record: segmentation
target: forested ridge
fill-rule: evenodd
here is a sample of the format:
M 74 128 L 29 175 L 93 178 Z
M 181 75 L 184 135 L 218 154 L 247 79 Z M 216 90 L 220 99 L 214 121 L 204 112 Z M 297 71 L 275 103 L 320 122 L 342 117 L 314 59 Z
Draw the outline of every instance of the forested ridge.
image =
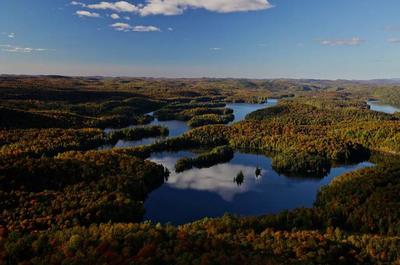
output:
M 395 105 L 398 88 L 394 85 L 386 86 L 353 81 L 196 79 L 93 78 L 0 76 L 0 264 L 311 264 L 400 264 L 400 116 L 369 111 L 366 99 L 371 98 L 387 101 L 391 97 Z M 200 147 L 206 150 L 193 158 L 181 159 L 176 165 L 177 171 L 208 166 L 231 159 L 234 150 L 243 149 L 271 155 L 274 170 L 287 175 L 324 177 L 335 164 L 369 161 L 373 166 L 339 176 L 320 190 L 313 207 L 296 209 L 272 215 L 245 217 L 226 215 L 215 219 L 206 218 L 180 226 L 142 222 L 145 211 L 144 203 L 149 193 L 163 184 L 169 173 L 167 169 L 145 159 L 155 152 L 185 150 Z M 168 135 L 168 129 L 160 126 L 149 126 L 121 129 L 129 125 L 149 123 L 153 118 L 146 113 L 153 112 L 159 119 L 184 121 L 197 127 L 178 137 L 164 139 L 147 146 L 99 150 L 101 146 L 123 139 L 131 140 Z M 231 125 L 224 125 L 232 120 L 232 110 L 225 107 L 227 102 L 262 102 L 271 97 L 282 98 L 277 106 L 260 110 L 248 115 L 245 120 Z M 100 128 L 114 128 L 109 134 Z

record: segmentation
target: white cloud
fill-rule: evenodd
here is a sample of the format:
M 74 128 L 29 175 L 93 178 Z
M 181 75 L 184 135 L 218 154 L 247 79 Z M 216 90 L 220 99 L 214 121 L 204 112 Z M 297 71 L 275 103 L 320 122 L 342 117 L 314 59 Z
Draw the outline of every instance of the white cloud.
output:
M 23 53 L 40 52 L 47 51 L 47 49 L 39 48 L 22 47 L 11 45 L 5 44 L 1 44 L 3 45 L 0 45 L 1 50 L 5 52 L 19 53 Z
M 77 11 L 76 10 L 76 15 L 78 15 L 80 17 L 86 17 L 97 18 L 101 16 L 98 13 L 92 12 L 81 10 Z
M 115 23 L 111 25 L 111 27 L 118 31 L 130 31 L 132 28 L 133 27 L 126 23 L 124 23 L 118 22 L 120 23 Z
M 254 178 L 255 167 L 232 163 L 228 164 L 219 164 L 209 168 L 204 168 L 200 169 L 196 168 L 180 173 L 175 173 L 175 165 L 178 160 L 178 157 L 158 157 L 155 155 L 148 160 L 164 166 L 169 169 L 170 175 L 166 184 L 167 185 L 177 189 L 190 189 L 200 191 L 207 191 L 218 195 L 225 201 L 230 202 L 234 199 L 236 195 L 248 192 L 249 191 L 257 189 L 257 179 Z M 245 176 L 245 180 L 241 186 L 239 186 L 232 180 L 241 170 Z M 268 172 L 269 170 L 265 168 L 262 168 L 262 172 Z
M 125 1 L 111 2 L 102 1 L 102 2 L 95 4 L 87 5 L 87 7 L 93 9 L 112 10 L 118 12 L 127 12 L 139 14 L 143 16 L 154 15 L 177 15 L 181 14 L 188 9 L 203 9 L 214 12 L 223 13 L 238 12 L 262 10 L 267 9 L 272 7 L 268 0 L 147 0 L 146 4 L 135 5 Z
M 219 47 L 218 47 L 213 47 L 209 49 L 212 51 L 219 51 L 223 49 Z
M 175 30 L 171 27 L 168 27 L 167 29 L 168 31 L 172 31 Z
M 129 21 L 130 20 L 132 19 L 128 16 L 125 16 L 124 19 Z
M 104 2 L 104 1 L 97 4 L 92 4 L 87 6 L 88 8 L 93 9 L 108 10 L 106 9 L 112 10 L 118 12 L 138 12 L 138 8 L 134 5 L 128 2 L 124 1 L 119 1 L 114 3 L 108 2 Z
M 331 39 L 321 40 L 318 42 L 322 45 L 329 46 L 357 46 L 363 43 L 365 41 L 358 37 L 354 37 L 350 39 Z
M 113 19 L 120 19 L 120 16 L 118 14 L 114 13 L 109 16 Z
M 140 10 L 140 14 L 144 16 L 149 15 L 178 15 L 183 13 L 187 9 L 204 9 L 210 11 L 221 13 L 239 12 L 248 11 L 264 10 L 272 7 L 268 0 L 201 0 L 203 1 L 197 0 L 148 0 L 148 3 Z
M 140 13 L 142 16 L 153 15 L 181 15 L 188 6 L 186 4 L 182 5 L 184 1 L 177 0 L 172 1 L 154 0 L 149 0 L 148 4 L 144 6 L 144 7 L 140 9 Z
M 152 26 L 146 26 L 140 25 L 136 26 L 132 26 L 126 23 L 124 23 L 118 22 L 120 23 L 115 23 L 111 25 L 110 26 L 116 30 L 118 31 L 129 32 L 127 31 L 142 32 L 157 32 L 161 31 L 158 27 Z
M 395 44 L 400 44 L 400 38 L 391 38 L 387 39 L 388 43 Z
M 152 26 L 144 26 L 141 25 L 133 27 L 132 31 L 139 32 L 157 32 L 161 31 L 158 27 Z
M 81 2 L 75 1 L 71 1 L 71 3 L 70 4 L 75 6 L 79 6 L 86 7 L 86 4 L 85 4 Z

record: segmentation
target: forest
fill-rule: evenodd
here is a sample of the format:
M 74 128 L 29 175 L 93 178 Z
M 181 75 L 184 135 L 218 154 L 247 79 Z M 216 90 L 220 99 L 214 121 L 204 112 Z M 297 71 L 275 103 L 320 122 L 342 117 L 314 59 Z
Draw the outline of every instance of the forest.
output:
M 198 168 L 209 167 L 216 164 L 231 160 L 234 152 L 232 148 L 228 146 L 222 146 L 214 148 L 209 152 L 201 154 L 195 158 L 183 158 L 177 161 L 175 166 L 176 172 L 181 172 L 190 169 L 194 167 Z
M 395 84 L 338 80 L 305 80 L 183 79 L 169 79 L 38 76 L 0 76 L 0 264 L 315 264 L 400 264 L 400 113 L 388 114 L 370 110 L 366 100 L 373 99 L 400 107 L 400 87 Z M 236 150 L 247 150 L 270 156 L 274 170 L 282 174 L 323 179 L 334 165 L 369 161 L 373 166 L 340 175 L 319 190 L 313 206 L 257 216 L 236 216 L 229 214 L 215 218 L 206 218 L 178 226 L 167 223 L 153 223 L 144 219 L 146 212 L 145 201 L 152 192 L 162 186 L 171 173 L 167 168 L 147 159 L 154 153 L 168 151 L 200 150 L 195 157 L 180 158 L 175 164 L 176 173 L 193 168 L 205 168 L 231 160 Z M 226 105 L 235 102 L 264 102 L 271 98 L 280 99 L 277 105 L 250 113 L 245 120 L 229 124 L 234 118 L 234 111 Z M 159 125 L 149 125 L 154 119 L 182 121 L 192 128 L 180 136 L 168 137 L 170 129 Z M 159 140 L 149 145 L 102 150 L 102 146 L 124 140 L 137 140 L 161 136 Z
M 114 144 L 120 140 L 127 140 L 132 141 L 139 140 L 145 138 L 161 136 L 168 136 L 169 132 L 168 128 L 160 126 L 147 126 L 147 127 L 125 128 L 127 129 L 114 130 L 110 132 L 107 136 L 107 139 L 109 143 L 113 143 Z

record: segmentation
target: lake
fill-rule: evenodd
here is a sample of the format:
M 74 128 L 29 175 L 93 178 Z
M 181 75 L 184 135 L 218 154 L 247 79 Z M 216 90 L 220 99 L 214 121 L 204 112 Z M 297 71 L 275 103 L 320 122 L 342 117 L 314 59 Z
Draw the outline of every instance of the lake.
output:
M 158 189 L 152 192 L 145 202 L 146 214 L 144 219 L 163 223 L 170 222 L 177 225 L 197 220 L 201 218 L 222 216 L 225 212 L 243 216 L 259 215 L 277 213 L 287 209 L 293 209 L 299 207 L 311 207 L 321 186 L 327 185 L 334 178 L 345 173 L 366 167 L 373 166 L 373 164 L 366 162 L 353 165 L 349 165 L 332 168 L 328 176 L 324 178 L 299 178 L 280 175 L 272 169 L 271 159 L 263 155 L 248 154 L 236 152 L 233 159 L 229 162 L 202 169 L 195 168 L 181 173 L 175 173 L 174 168 L 176 162 L 179 158 L 196 156 L 196 154 L 186 151 L 172 153 L 166 152 L 151 155 L 150 160 L 163 165 L 169 169 L 171 173 L 167 182 Z M 234 182 L 234 178 L 241 171 L 245 174 L 244 182 L 240 185 Z M 261 168 L 261 176 L 255 177 L 256 168 Z
M 179 152 L 165 152 L 152 154 L 149 160 L 163 165 L 170 170 L 171 174 L 167 182 L 149 195 L 145 202 L 146 214 L 144 219 L 163 223 L 170 222 L 177 225 L 197 220 L 206 217 L 218 217 L 228 212 L 236 215 L 247 216 L 277 213 L 284 210 L 302 207 L 311 207 L 315 200 L 318 190 L 323 186 L 328 184 L 336 177 L 345 173 L 366 167 L 373 166 L 373 164 L 366 162 L 353 165 L 346 165 L 332 168 L 329 174 L 323 178 L 288 177 L 277 173 L 271 166 L 271 158 L 262 155 L 248 154 L 240 152 L 236 152 L 233 159 L 229 162 L 216 165 L 209 168 L 199 169 L 195 168 L 181 173 L 175 173 L 174 168 L 177 160 L 183 157 L 196 157 L 195 153 L 187 151 Z M 268 103 L 262 104 L 232 103 L 226 106 L 234 110 L 235 119 L 231 123 L 238 122 L 245 119 L 246 115 L 252 112 L 263 108 L 275 106 L 279 101 L 270 99 Z M 170 131 L 170 137 L 175 137 L 181 135 L 190 129 L 183 121 L 160 121 L 156 119 L 149 125 L 160 125 L 168 127 Z M 138 141 L 125 141 L 121 140 L 113 147 L 129 147 L 150 144 L 163 138 L 158 137 L 145 139 Z M 240 186 L 233 180 L 241 170 L 245 175 L 244 181 Z M 261 168 L 261 176 L 255 177 L 256 168 Z
M 276 99 L 269 99 L 267 103 L 261 104 L 239 103 L 231 103 L 227 104 L 227 107 L 233 109 L 235 117 L 234 121 L 230 123 L 232 123 L 244 120 L 246 115 L 250 113 L 263 108 L 275 106 L 279 101 Z M 151 126 L 155 125 L 164 126 L 169 129 L 169 137 L 174 137 L 182 135 L 190 129 L 186 122 L 173 120 L 171 121 L 159 121 L 156 117 L 151 123 L 145 126 Z M 137 141 L 133 141 L 119 140 L 114 146 L 108 145 L 101 147 L 101 149 L 120 148 L 124 148 L 152 144 L 158 140 L 162 140 L 164 137 L 155 137 L 153 138 L 147 138 Z M 105 132 L 111 131 L 113 129 L 106 129 Z M 127 127 L 132 128 L 137 127 L 137 125 Z M 153 115 L 150 112 L 149 115 Z
M 382 112 L 390 114 L 394 114 L 396 112 L 400 112 L 400 109 L 390 105 L 380 103 L 379 101 L 367 101 L 367 103 L 370 107 L 371 110 L 375 111 Z
M 277 105 L 278 101 L 277 99 L 268 99 L 268 102 L 263 104 L 259 104 L 241 103 L 233 103 L 227 104 L 226 108 L 230 108 L 234 110 L 235 119 L 230 123 L 233 123 L 244 120 L 246 115 L 257 110 L 269 107 L 272 107 Z

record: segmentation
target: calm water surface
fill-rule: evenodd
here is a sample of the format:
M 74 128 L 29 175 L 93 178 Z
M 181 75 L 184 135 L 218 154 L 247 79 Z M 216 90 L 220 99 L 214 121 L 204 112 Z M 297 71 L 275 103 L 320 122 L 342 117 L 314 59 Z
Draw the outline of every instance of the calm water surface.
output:
M 227 212 L 243 216 L 276 213 L 286 209 L 291 209 L 299 207 L 310 207 L 316 199 L 316 195 L 321 186 L 328 184 L 335 177 L 354 170 L 374 165 L 368 162 L 352 165 L 332 168 L 330 174 L 324 178 L 297 178 L 280 175 L 272 169 L 271 159 L 262 155 L 247 154 L 236 151 L 234 158 L 229 162 L 202 169 L 195 168 L 181 173 L 175 173 L 174 168 L 178 159 L 184 157 L 196 157 L 194 153 L 186 151 L 172 153 L 168 151 L 151 155 L 150 160 L 163 165 L 169 169 L 171 173 L 167 182 L 158 189 L 152 192 L 145 202 L 146 214 L 144 219 L 163 223 L 170 222 L 174 224 L 181 224 L 207 217 L 215 217 L 220 216 Z M 232 123 L 244 120 L 246 115 L 259 109 L 275 106 L 279 101 L 270 99 L 267 104 L 255 104 L 235 103 L 226 105 L 234 110 L 235 119 Z M 160 125 L 168 127 L 170 131 L 170 137 L 175 137 L 181 135 L 190 129 L 185 122 L 177 121 L 160 121 L 156 119 L 149 125 Z M 150 144 L 162 138 L 149 138 L 138 141 L 119 141 L 114 147 L 129 147 Z M 233 180 L 241 170 L 245 176 L 244 182 L 240 185 L 236 184 Z M 255 177 L 256 168 L 261 168 L 262 172 L 261 176 Z M 113 148 L 112 146 L 102 148 Z
M 277 99 L 268 99 L 268 102 L 264 104 L 258 104 L 238 103 L 233 103 L 227 104 L 227 108 L 230 108 L 234 110 L 235 119 L 232 123 L 244 120 L 246 115 L 257 110 L 269 107 L 273 107 L 273 106 L 277 105 L 278 101 Z
M 394 114 L 396 112 L 400 112 L 400 109 L 393 106 L 388 105 L 384 104 L 382 104 L 378 101 L 367 101 L 367 103 L 370 107 L 371 110 L 375 111 L 382 112 L 390 114 Z
M 236 151 L 234 158 L 228 163 L 216 165 L 210 168 L 200 169 L 195 168 L 181 173 L 175 173 L 174 168 L 176 161 L 182 157 L 195 157 L 194 153 L 184 151 L 176 153 L 166 152 L 151 155 L 150 160 L 163 165 L 171 171 L 169 179 L 163 186 L 151 193 L 145 203 L 146 213 L 145 220 L 151 220 L 155 222 L 170 222 L 174 224 L 182 224 L 206 217 L 213 217 L 220 216 L 227 212 L 243 216 L 276 213 L 286 209 L 291 209 L 299 207 L 310 207 L 316 199 L 316 195 L 320 187 L 329 183 L 335 177 L 354 170 L 370 166 L 373 164 L 366 162 L 354 165 L 333 168 L 328 176 L 322 179 L 316 178 L 296 178 L 280 175 L 273 170 L 271 164 L 271 159 L 262 155 L 247 154 Z M 233 180 L 240 170 L 246 175 L 242 185 L 236 184 Z M 256 177 L 255 172 L 257 167 L 262 168 L 262 176 Z
M 268 103 L 262 104 L 257 104 L 237 103 L 227 104 L 227 107 L 234 110 L 235 120 L 232 122 L 237 122 L 243 120 L 247 114 L 252 112 L 263 108 L 275 106 L 279 100 L 273 99 L 269 99 Z M 158 121 L 158 119 L 154 119 L 148 126 L 157 125 L 164 126 L 168 128 L 170 132 L 168 137 L 174 137 L 182 135 L 190 129 L 186 122 L 180 121 Z M 147 138 L 137 141 L 130 141 L 120 140 L 113 146 L 110 145 L 104 146 L 100 149 L 120 148 L 124 148 L 152 144 L 158 140 L 162 140 L 164 137 L 156 137 L 154 138 Z M 113 129 L 106 129 L 105 132 L 109 132 Z M 127 128 L 138 127 L 136 126 L 131 126 Z M 149 113 L 150 116 L 154 113 Z

